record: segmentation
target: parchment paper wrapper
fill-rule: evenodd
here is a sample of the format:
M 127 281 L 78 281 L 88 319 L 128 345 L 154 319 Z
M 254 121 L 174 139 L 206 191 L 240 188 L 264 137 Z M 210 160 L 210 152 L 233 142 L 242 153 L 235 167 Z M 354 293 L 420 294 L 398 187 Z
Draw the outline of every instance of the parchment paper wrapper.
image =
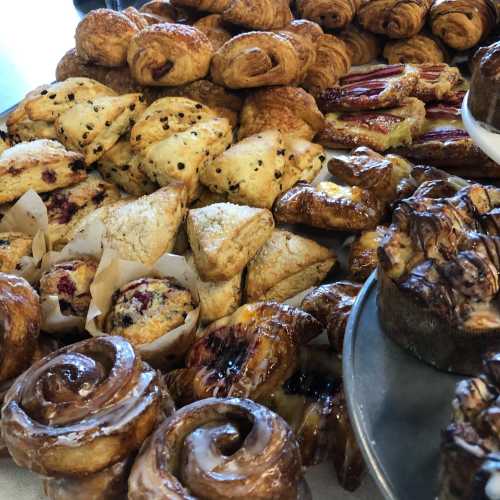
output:
M 138 346 L 138 350 L 144 359 L 157 368 L 168 369 L 174 366 L 182 357 L 194 341 L 199 322 L 200 311 L 199 300 L 196 284 L 196 277 L 183 256 L 164 254 L 153 266 L 147 266 L 141 263 L 119 259 L 117 253 L 110 249 L 105 249 L 93 283 L 91 287 L 91 294 L 92 298 L 86 323 L 86 329 L 92 336 L 99 336 L 108 333 L 103 331 L 106 318 L 112 304 L 112 296 L 114 292 L 127 283 L 143 277 L 173 277 L 183 286 L 190 291 L 197 306 L 194 310 L 189 312 L 183 325 L 168 332 L 161 337 L 150 343 Z
M 76 234 L 75 239 L 71 241 L 59 252 L 51 251 L 45 254 L 42 260 L 41 271 L 44 272 L 50 269 L 54 265 L 61 262 L 65 262 L 86 257 L 93 257 L 98 263 L 102 254 L 102 236 L 105 228 L 101 221 L 95 221 L 91 226 L 87 226 L 81 231 Z M 85 330 L 86 318 L 81 316 L 65 315 L 61 312 L 59 301 L 57 295 L 51 295 L 42 298 L 41 304 L 42 314 L 42 322 L 41 327 L 43 331 L 54 334 L 61 334 L 73 331 L 83 332 Z
M 38 194 L 34 190 L 29 190 L 9 209 L 5 213 L 0 224 L 0 232 L 20 232 L 33 237 L 32 248 L 32 256 L 26 256 L 21 258 L 20 263 L 21 269 L 16 271 L 12 273 L 23 277 L 32 284 L 38 281 L 41 273 L 39 266 L 40 261 L 46 252 L 46 244 L 44 234 L 48 227 L 48 219 L 46 207 Z

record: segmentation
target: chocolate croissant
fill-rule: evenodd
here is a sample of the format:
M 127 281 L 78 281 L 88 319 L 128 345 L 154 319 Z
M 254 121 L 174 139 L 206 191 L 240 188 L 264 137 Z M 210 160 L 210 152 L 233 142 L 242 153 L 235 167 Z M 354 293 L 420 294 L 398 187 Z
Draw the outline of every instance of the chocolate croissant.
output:
M 132 38 L 128 47 L 127 60 L 132 76 L 140 83 L 144 85 L 161 86 L 171 86 L 182 85 L 202 78 L 207 75 L 213 53 L 212 44 L 203 32 L 193 27 L 178 24 L 164 23 L 145 28 Z
M 361 25 L 366 29 L 374 33 L 386 35 L 390 38 L 408 38 L 417 34 L 422 28 L 425 22 L 426 16 L 430 8 L 432 0 L 362 0 L 357 17 Z
M 418 64 L 427 63 L 443 63 L 446 59 L 446 54 L 442 47 L 432 38 L 421 33 L 410 38 L 402 40 L 388 41 L 385 46 L 382 54 L 389 64 L 408 63 Z
M 210 41 L 214 50 L 218 50 L 223 44 L 232 38 L 232 35 L 227 26 L 223 21 L 221 15 L 214 14 L 202 18 L 195 22 L 193 26 L 204 33 Z
M 129 480 L 129 500 L 140 500 L 147 498 L 203 498 L 209 500 L 245 499 L 251 497 L 257 500 L 273 499 L 294 500 L 298 498 L 303 479 L 299 447 L 291 429 L 283 419 L 265 407 L 245 399 L 223 399 L 210 398 L 187 406 L 179 410 L 170 418 L 164 421 L 141 451 L 133 466 Z
M 378 58 L 381 52 L 381 45 L 378 37 L 370 32 L 363 29 L 354 24 L 352 24 L 338 34 L 338 37 L 345 42 L 349 54 L 351 58 L 351 62 L 353 66 L 366 64 L 372 62 Z
M 430 11 L 429 18 L 430 24 L 433 34 L 439 37 L 449 46 L 457 50 L 464 50 L 472 47 L 486 37 L 495 26 L 497 19 L 497 12 L 494 3 L 489 0 L 434 0 Z
M 308 19 L 315 21 L 326 28 L 335 29 L 345 28 L 353 19 L 362 0 L 297 0 L 296 6 L 299 16 Z

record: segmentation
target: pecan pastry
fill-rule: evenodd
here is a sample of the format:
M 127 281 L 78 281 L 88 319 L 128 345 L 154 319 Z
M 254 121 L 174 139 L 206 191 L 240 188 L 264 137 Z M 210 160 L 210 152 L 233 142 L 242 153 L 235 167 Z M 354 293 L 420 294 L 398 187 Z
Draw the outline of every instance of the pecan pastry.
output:
M 206 35 L 197 28 L 179 24 L 164 23 L 143 29 L 132 38 L 128 47 L 127 60 L 132 76 L 140 83 L 144 85 L 161 86 L 171 86 L 182 85 L 205 77 L 208 72 L 213 53 L 213 47 Z
M 297 0 L 296 7 L 300 17 L 314 21 L 326 28 L 335 29 L 340 29 L 345 27 L 352 21 L 362 0 Z
M 435 64 L 429 63 L 425 63 L 416 66 L 419 76 L 417 83 L 411 95 L 423 101 L 438 101 L 444 99 L 461 80 L 461 76 L 458 68 L 449 66 L 443 63 Z
M 390 38 L 409 38 L 419 33 L 425 22 L 427 14 L 431 6 L 432 0 L 362 0 L 361 5 L 358 10 L 357 19 L 364 28 L 375 33 L 386 35 Z
M 22 261 L 23 257 L 32 255 L 32 248 L 33 238 L 23 233 L 17 232 L 0 232 L 0 272 L 5 273 L 14 273 L 14 274 L 22 269 Z
M 129 481 L 129 499 L 136 500 L 147 498 L 204 498 L 208 500 L 221 500 L 252 497 L 259 500 L 274 498 L 297 500 L 303 481 L 299 447 L 291 429 L 282 418 L 263 406 L 248 400 L 232 398 L 210 398 L 184 407 L 162 423 L 141 451 L 132 469 Z
M 351 111 L 358 110 L 366 110 L 395 107 L 401 103 L 404 98 L 412 94 L 419 77 L 417 70 L 411 65 L 395 64 L 397 65 L 378 65 L 359 68 L 355 68 L 347 75 L 339 80 L 339 85 L 328 89 L 320 95 L 318 101 L 320 109 L 324 112 L 343 110 Z
M 377 59 L 381 53 L 381 45 L 377 37 L 372 33 L 361 28 L 354 24 L 350 24 L 342 31 L 337 36 L 345 42 L 348 52 L 351 58 L 351 62 L 353 66 L 367 64 Z M 399 63 L 404 61 L 395 61 Z
M 355 186 L 341 186 L 332 182 L 321 182 L 316 186 L 301 182 L 278 198 L 274 206 L 273 211 L 276 220 L 281 223 L 302 224 L 324 229 L 337 230 L 352 230 L 356 231 L 373 228 L 377 225 L 382 216 L 383 207 L 379 200 L 369 191 Z
M 386 226 L 377 226 L 376 230 L 364 231 L 354 240 L 351 246 L 349 256 L 349 267 L 350 275 L 355 281 L 364 282 L 378 266 L 378 249 L 388 229 Z M 427 190 L 424 197 L 428 197 L 430 193 Z M 445 191 L 445 195 L 449 195 L 450 191 Z M 422 192 L 416 195 L 423 196 Z M 439 194 L 443 194 L 441 191 Z
M 464 50 L 472 47 L 486 37 L 495 26 L 497 19 L 497 9 L 493 1 L 489 0 L 433 0 L 432 7 L 429 14 L 429 21 L 433 34 L 439 37 L 449 46 L 457 50 Z
M 445 62 L 447 56 L 445 51 L 436 40 L 423 34 L 419 34 L 407 39 L 389 41 L 384 45 L 383 55 L 389 64 L 419 64 L 428 63 L 433 64 Z
M 338 353 L 342 353 L 346 325 L 353 306 L 357 296 L 363 285 L 346 281 L 340 281 L 330 284 L 323 285 L 311 291 L 305 296 L 301 304 L 301 308 L 317 319 L 323 326 L 326 329 L 331 347 Z
M 453 196 L 446 198 L 426 198 L 416 195 L 400 202 L 393 214 L 393 222 L 379 250 L 380 271 L 379 312 L 381 323 L 387 335 L 418 357 L 440 369 L 467 374 L 477 372 L 484 353 L 500 346 L 498 334 L 500 323 L 497 307 L 499 255 L 500 244 L 496 223 L 500 191 L 495 188 L 472 184 L 463 188 Z
M 192 25 L 204 33 L 210 41 L 214 50 L 218 50 L 223 44 L 232 38 L 232 34 L 222 19 L 222 16 L 215 14 L 201 18 Z
M 325 146 L 335 149 L 351 149 L 360 145 L 365 145 L 377 151 L 382 152 L 392 147 L 411 144 L 413 137 L 417 136 L 421 130 L 425 120 L 425 104 L 416 98 L 408 97 L 402 101 L 400 106 L 384 110 L 379 110 L 360 112 L 333 112 L 326 115 L 326 126 L 318 135 L 317 140 Z
M 127 341 L 120 337 L 104 336 L 73 344 L 52 353 L 36 363 L 15 381 L 5 398 L 2 416 L 2 433 L 10 454 L 18 465 L 44 475 L 56 477 L 79 477 L 98 472 L 122 460 L 137 449 L 151 432 L 157 421 L 160 410 L 161 396 L 156 372 L 141 360 Z

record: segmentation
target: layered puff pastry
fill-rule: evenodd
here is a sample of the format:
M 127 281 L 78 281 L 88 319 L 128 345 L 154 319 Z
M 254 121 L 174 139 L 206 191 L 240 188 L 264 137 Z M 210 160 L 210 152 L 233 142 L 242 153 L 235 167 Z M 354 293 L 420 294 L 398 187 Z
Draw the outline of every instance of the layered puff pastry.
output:
M 377 59 L 381 53 L 381 44 L 377 36 L 366 30 L 354 24 L 351 24 L 338 34 L 338 37 L 343 40 L 346 45 L 353 66 L 367 64 Z
M 415 64 L 430 63 L 443 63 L 447 58 L 447 54 L 437 41 L 430 37 L 424 34 L 419 34 L 407 39 L 389 41 L 384 45 L 383 55 L 389 64 L 396 64 L 400 63 L 405 64 L 411 63 Z
M 68 151 L 59 142 L 41 139 L 26 143 L 19 143 L 0 154 L 0 203 L 12 201 L 20 197 L 27 191 L 32 189 L 39 193 L 47 192 L 74 184 L 85 179 L 87 175 L 82 155 L 76 152 Z
M 355 239 L 351 245 L 349 256 L 349 262 L 348 266 L 351 279 L 363 283 L 377 267 L 378 263 L 378 249 L 388 230 L 387 226 L 377 226 L 375 230 L 364 231 Z
M 111 149 L 123 134 L 127 133 L 141 114 L 147 108 L 142 94 L 128 94 L 120 96 L 100 97 L 77 104 L 69 110 L 65 112 L 56 119 L 55 125 L 59 140 L 69 149 L 83 154 L 85 163 L 90 165 L 100 158 L 107 150 Z
M 202 169 L 200 173 L 200 181 L 213 192 L 227 195 L 230 202 L 264 208 L 271 208 L 275 199 L 283 189 L 282 178 L 285 173 L 285 166 L 286 148 L 282 135 L 276 130 L 269 130 L 246 138 L 235 144 Z
M 214 50 L 218 50 L 223 44 L 232 38 L 233 34 L 229 30 L 228 25 L 224 23 L 221 15 L 213 14 L 202 18 L 195 22 L 193 26 L 204 33 L 210 41 Z
M 297 0 L 296 5 L 297 10 L 300 17 L 312 20 L 325 27 L 331 29 L 340 29 L 345 27 L 352 21 L 362 0 Z
M 302 237 L 285 230 L 275 229 L 271 235 L 249 263 L 247 270 L 245 288 L 245 297 L 248 302 L 254 302 L 266 300 L 281 302 L 312 286 L 317 285 L 322 282 L 337 260 L 334 252 L 310 239 Z
M 92 176 L 77 185 L 54 191 L 43 197 L 47 211 L 48 223 L 46 238 L 50 248 L 59 249 L 69 242 L 74 233 L 75 229 L 86 216 L 100 207 L 114 203 L 120 199 L 120 193 L 116 186 Z
M 297 223 L 319 228 L 333 230 L 359 231 L 376 227 L 382 217 L 383 205 L 374 194 L 367 190 L 356 186 L 341 186 L 332 182 L 320 182 L 316 187 L 306 183 L 300 183 L 279 197 L 274 205 L 273 212 L 277 222 L 293 224 Z
M 187 232 L 197 270 L 203 280 L 214 281 L 225 281 L 240 273 L 254 255 L 270 236 L 274 227 L 274 220 L 269 210 L 225 203 L 216 203 L 203 208 L 190 210 L 187 219 Z
M 12 273 L 14 274 L 22 268 L 21 260 L 26 256 L 30 256 L 32 251 L 33 238 L 21 232 L 0 232 L 0 273 Z
M 179 24 L 164 23 L 143 29 L 132 38 L 128 47 L 127 60 L 132 76 L 140 83 L 144 85 L 161 86 L 169 86 L 182 85 L 202 78 L 207 75 L 213 54 L 213 46 L 205 34 L 197 28 Z
M 357 19 L 364 28 L 375 33 L 385 35 L 391 38 L 408 38 L 419 33 L 425 22 L 427 14 L 431 6 L 432 0 L 363 0 L 357 14 Z
M 238 136 L 239 140 L 269 129 L 276 129 L 287 135 L 291 135 L 305 139 L 310 141 L 324 126 L 324 118 L 317 106 L 314 98 L 303 89 L 296 87 L 277 87 L 260 89 L 252 93 L 246 98 L 241 112 Z

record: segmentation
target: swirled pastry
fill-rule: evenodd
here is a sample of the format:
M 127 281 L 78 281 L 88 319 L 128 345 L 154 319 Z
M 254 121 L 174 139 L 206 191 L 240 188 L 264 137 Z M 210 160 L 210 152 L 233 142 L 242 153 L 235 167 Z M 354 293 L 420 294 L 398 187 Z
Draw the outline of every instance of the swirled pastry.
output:
M 197 270 L 200 275 L 204 280 L 217 281 L 224 281 L 240 273 L 272 233 L 274 223 L 271 212 L 265 209 L 236 205 L 229 203 L 217 203 L 202 208 L 189 210 L 187 221 L 187 232 Z
M 74 184 L 86 178 L 86 172 L 82 154 L 68 151 L 59 142 L 48 140 L 37 140 L 26 143 L 19 143 L 0 154 L 0 203 L 12 201 L 21 196 L 27 191 L 32 189 L 40 193 L 52 191 L 56 189 Z
M 205 77 L 208 72 L 213 53 L 212 45 L 204 33 L 193 27 L 177 24 L 164 23 L 145 28 L 132 38 L 128 47 L 127 60 L 133 77 L 141 84 L 157 86 L 169 86 L 182 85 Z
M 142 361 L 127 341 L 120 337 L 102 336 L 70 345 L 52 353 L 36 363 L 17 379 L 6 396 L 2 416 L 3 435 L 10 454 L 18 465 L 44 475 L 78 477 L 98 472 L 118 462 L 137 449 L 154 428 L 160 411 L 161 395 L 156 372 Z
M 363 27 L 371 32 L 386 35 L 390 38 L 409 38 L 419 33 L 424 24 L 428 12 L 431 6 L 432 0 L 362 0 L 357 16 L 358 20 Z
M 340 29 L 345 27 L 352 21 L 361 2 L 360 0 L 297 0 L 296 6 L 299 16 L 316 22 L 326 28 L 335 29 Z
M 295 136 L 310 140 L 324 127 L 324 117 L 319 110 L 313 97 L 304 90 L 296 87 L 274 87 L 265 89 L 260 89 L 249 95 L 246 99 L 241 112 L 238 136 L 239 140 L 269 129 L 278 129 L 284 134 Z
M 215 52 L 226 42 L 232 38 L 232 34 L 224 23 L 221 15 L 213 14 L 202 18 L 195 22 L 193 26 L 204 33 L 210 41 Z
M 377 267 L 378 263 L 378 249 L 387 231 L 387 226 L 377 226 L 376 230 L 364 231 L 352 242 L 349 254 L 349 269 L 350 275 L 355 281 L 364 282 Z
M 439 37 L 449 46 L 457 50 L 464 50 L 472 47 L 485 38 L 494 27 L 497 19 L 497 13 L 494 4 L 488 0 L 434 0 L 429 15 L 429 21 L 433 34 Z
M 329 34 L 323 34 L 316 41 L 316 56 L 315 61 L 309 69 L 303 86 L 314 95 L 336 84 L 341 77 L 348 73 L 351 66 L 351 59 L 346 44 L 339 38 Z
M 125 14 L 120 12 L 108 9 L 97 9 L 91 11 L 81 20 L 76 29 L 75 38 L 77 55 L 86 63 L 92 63 L 104 66 L 120 66 L 126 64 L 127 49 L 131 38 L 144 26 L 139 26 Z
M 345 42 L 353 66 L 367 64 L 372 62 L 378 58 L 381 52 L 381 47 L 380 42 L 375 35 L 361 28 L 354 24 L 351 24 L 338 34 L 339 38 Z
M 259 500 L 278 498 L 286 500 L 298 499 L 300 484 L 303 480 L 299 447 L 291 430 L 284 420 L 270 410 L 249 400 L 212 398 L 194 403 L 179 410 L 169 419 L 165 420 L 156 431 L 135 462 L 129 480 L 129 500 L 138 500 L 144 498 L 205 498 L 209 500 L 238 499 L 252 497 Z
M 251 302 L 266 300 L 282 302 L 298 293 L 322 282 L 337 260 L 334 252 L 310 239 L 302 237 L 285 230 L 275 229 L 271 235 L 249 263 L 247 269 L 245 289 L 246 301 Z
M 319 228 L 335 230 L 363 230 L 375 227 L 382 216 L 382 205 L 371 192 L 356 186 L 351 187 L 338 185 L 332 182 L 320 182 L 316 187 L 305 183 L 299 183 L 276 200 L 273 210 L 274 216 L 279 223 L 299 223 Z
M 445 62 L 446 54 L 439 44 L 432 38 L 423 34 L 419 34 L 407 39 L 389 41 L 384 45 L 383 55 L 389 64 L 396 64 L 400 63 L 405 64 L 411 63 L 415 64 L 430 63 L 432 64 Z
M 22 258 L 31 255 L 32 249 L 33 238 L 20 232 L 0 232 L 0 272 L 5 273 L 14 273 L 22 269 Z

